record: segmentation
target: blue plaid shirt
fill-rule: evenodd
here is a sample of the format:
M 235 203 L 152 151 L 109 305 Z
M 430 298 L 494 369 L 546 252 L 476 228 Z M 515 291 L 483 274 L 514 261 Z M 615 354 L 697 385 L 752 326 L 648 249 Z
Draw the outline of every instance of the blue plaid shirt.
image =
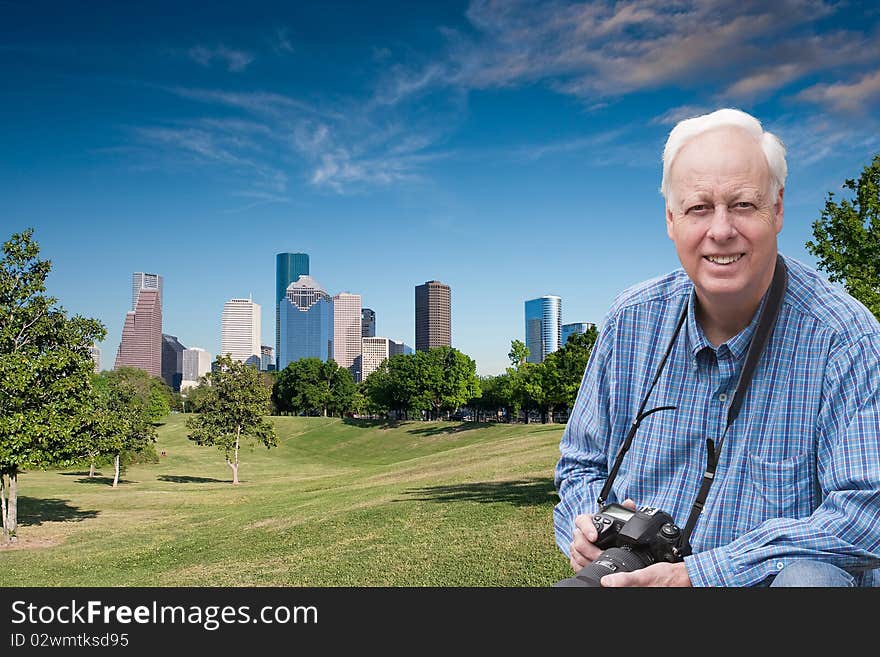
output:
M 792 258 L 785 258 L 789 276 L 782 307 L 737 419 L 727 434 L 712 487 L 691 539 L 694 554 L 684 560 L 694 586 L 749 586 L 758 584 L 796 559 L 823 560 L 855 573 L 880 566 L 880 325 L 865 307 Z M 615 482 L 608 502 L 631 500 L 668 511 L 682 527 L 689 516 L 706 464 L 705 438 L 719 439 L 725 426 L 728 396 L 732 395 L 759 313 L 746 329 L 715 349 L 705 337 L 694 316 L 694 286 L 682 269 L 624 291 L 614 302 L 594 348 L 560 446 L 561 456 L 555 472 L 560 501 L 554 512 L 556 542 L 568 554 L 576 515 L 593 512 L 601 489 L 687 302 L 689 314 L 646 409 L 673 404 L 678 410 L 655 413 L 642 422 Z M 866 583 L 869 573 L 860 572 L 857 581 Z

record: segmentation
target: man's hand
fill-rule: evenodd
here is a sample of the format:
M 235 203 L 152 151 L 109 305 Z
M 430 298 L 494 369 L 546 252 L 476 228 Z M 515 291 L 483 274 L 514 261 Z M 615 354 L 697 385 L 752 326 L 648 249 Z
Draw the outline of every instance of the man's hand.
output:
M 684 563 L 670 563 L 663 562 L 630 572 L 624 572 L 607 575 L 601 578 L 600 582 L 603 587 L 690 587 L 691 583 Z
M 570 548 L 570 564 L 576 573 L 597 558 L 603 550 L 595 546 L 598 535 L 592 520 L 592 514 L 580 514 L 575 519 L 575 527 Z M 628 499 L 622 503 L 627 508 L 636 511 L 636 506 L 633 500 Z

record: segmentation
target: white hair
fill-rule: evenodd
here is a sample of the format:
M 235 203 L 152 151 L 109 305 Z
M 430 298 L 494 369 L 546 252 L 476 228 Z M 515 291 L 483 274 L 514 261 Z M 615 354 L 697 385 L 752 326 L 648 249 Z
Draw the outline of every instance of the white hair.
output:
M 782 141 L 775 135 L 764 130 L 759 120 L 745 112 L 735 109 L 720 109 L 711 113 L 683 120 L 676 124 L 669 134 L 663 153 L 663 171 L 660 192 L 668 202 L 669 196 L 669 181 L 671 166 L 679 152 L 687 142 L 701 134 L 713 129 L 730 126 L 742 128 L 755 138 L 763 151 L 770 173 L 770 199 L 774 204 L 780 189 L 784 187 L 787 174 L 787 166 L 785 158 L 786 149 Z

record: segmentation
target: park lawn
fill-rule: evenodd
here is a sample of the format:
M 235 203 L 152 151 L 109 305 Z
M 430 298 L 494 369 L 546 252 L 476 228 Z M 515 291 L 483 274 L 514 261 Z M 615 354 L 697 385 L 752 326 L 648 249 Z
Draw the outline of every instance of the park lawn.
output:
M 199 447 L 187 439 L 183 415 L 172 415 L 159 432 L 160 463 L 130 466 L 117 490 L 111 489 L 112 467 L 104 468 L 90 481 L 85 468 L 22 474 L 19 479 L 19 540 L 13 548 L 0 548 L 0 586 L 548 586 L 571 573 L 566 560 L 553 544 L 552 509 L 557 499 L 551 479 L 563 426 L 422 422 L 389 423 L 319 418 L 275 417 L 279 448 L 242 450 L 239 487 L 231 485 L 231 473 L 217 448 Z

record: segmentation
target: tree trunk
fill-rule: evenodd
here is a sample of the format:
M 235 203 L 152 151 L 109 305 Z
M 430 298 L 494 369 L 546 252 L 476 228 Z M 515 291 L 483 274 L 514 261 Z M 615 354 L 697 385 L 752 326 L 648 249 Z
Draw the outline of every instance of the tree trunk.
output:
M 547 421 L 549 424 L 553 424 L 554 422 L 553 416 L 553 412 L 552 408 L 547 411 Z
M 118 487 L 120 468 L 120 455 L 121 454 L 117 453 L 114 458 L 114 478 L 112 486 L 114 488 Z
M 0 475 L 0 510 L 2 510 L 2 542 L 5 544 L 9 542 L 6 495 L 7 488 L 6 487 L 6 473 Z
M 13 470 L 9 475 L 7 508 L 9 528 L 9 541 L 17 541 L 17 470 Z
M 17 540 L 16 534 L 17 526 L 17 469 L 10 472 L 0 474 L 0 510 L 2 510 L 2 533 L 3 543 L 10 543 Z
M 94 478 L 95 474 L 95 462 L 93 458 L 90 463 L 90 468 L 88 476 L 89 478 L 90 479 Z
M 239 455 L 240 437 L 241 427 L 239 426 L 236 431 L 236 438 L 234 452 L 234 462 L 231 466 L 233 474 L 233 485 L 238 485 L 239 483 L 238 475 L 239 459 Z

